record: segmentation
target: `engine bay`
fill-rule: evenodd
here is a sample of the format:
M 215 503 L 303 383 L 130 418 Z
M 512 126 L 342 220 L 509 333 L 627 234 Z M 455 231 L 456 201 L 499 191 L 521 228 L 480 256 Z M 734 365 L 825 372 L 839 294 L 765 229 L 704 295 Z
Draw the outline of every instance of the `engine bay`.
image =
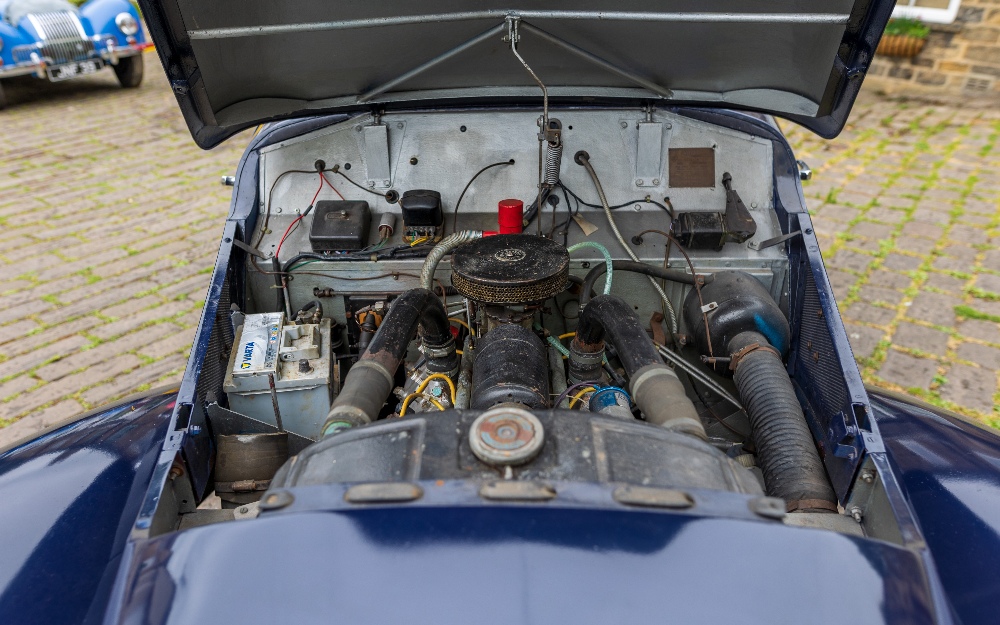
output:
M 773 141 L 661 109 L 554 108 L 508 110 L 401 111 L 353 117 L 259 149 L 256 206 L 243 246 L 246 260 L 236 267 L 244 294 L 225 311 L 233 339 L 224 342 L 222 394 L 208 397 L 206 410 L 217 448 L 213 486 L 225 509 L 257 515 L 276 494 L 303 486 L 445 480 L 616 483 L 641 488 L 728 492 L 764 498 L 782 513 L 837 531 L 861 532 L 839 503 L 805 413 L 809 407 L 786 367 L 799 339 L 792 325 L 801 297 L 790 248 L 796 233 L 784 234 L 776 202 Z

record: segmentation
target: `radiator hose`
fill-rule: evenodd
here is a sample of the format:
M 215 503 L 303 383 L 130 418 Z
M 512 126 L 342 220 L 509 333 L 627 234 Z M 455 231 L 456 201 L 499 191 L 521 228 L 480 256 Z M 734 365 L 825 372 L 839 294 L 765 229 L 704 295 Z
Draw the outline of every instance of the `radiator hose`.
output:
M 652 340 L 648 337 L 634 309 L 620 298 L 613 295 L 601 295 L 592 299 L 580 316 L 575 338 L 570 345 L 570 367 L 571 383 L 600 378 L 605 338 L 613 344 L 629 378 L 629 392 L 648 422 L 705 439 L 705 431 L 694 406 L 674 371 L 663 363 Z
M 430 290 L 417 288 L 405 292 L 392 301 L 388 313 L 357 363 L 352 366 L 336 399 L 331 407 L 322 431 L 324 437 L 349 428 L 370 423 L 377 418 L 393 387 L 395 373 L 406 353 L 410 340 L 419 327 L 422 351 L 427 359 L 427 370 L 454 376 L 458 367 L 456 348 L 444 304 Z
M 837 511 L 837 499 L 828 478 L 792 383 L 783 363 L 783 356 L 790 346 L 790 330 L 787 320 L 765 287 L 754 277 L 743 272 L 727 271 L 716 274 L 714 280 L 701 288 L 701 298 L 692 290 L 684 304 L 685 321 L 699 349 L 705 356 L 724 357 L 713 365 L 718 373 L 734 375 L 737 390 L 751 425 L 751 435 L 768 494 L 785 500 L 789 511 Z

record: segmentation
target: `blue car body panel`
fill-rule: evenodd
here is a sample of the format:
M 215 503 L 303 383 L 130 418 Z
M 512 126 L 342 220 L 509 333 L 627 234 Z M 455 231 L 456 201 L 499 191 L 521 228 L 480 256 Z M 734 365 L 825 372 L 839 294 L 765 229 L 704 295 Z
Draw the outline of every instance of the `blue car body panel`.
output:
M 785 527 L 777 523 L 695 518 L 667 513 L 527 506 L 459 508 L 402 506 L 349 511 L 289 514 L 177 532 L 135 546 L 117 613 L 109 613 L 109 623 L 174 623 L 219 622 L 236 613 L 245 623 L 499 623 L 804 623 L 907 623 L 913 625 L 933 622 L 933 610 L 917 555 L 903 548 L 822 531 Z
M 143 499 L 170 420 L 176 392 L 171 391 L 129 400 L 85 415 L 34 440 L 0 453 L 0 596 L 0 623 L 7 625 L 28 624 L 100 622 L 132 526 Z
M 917 405 L 902 397 L 880 391 L 871 391 L 875 417 L 883 434 L 891 464 L 918 518 L 923 535 L 934 557 L 938 573 L 959 618 L 966 625 L 997 623 L 1000 606 L 1000 458 L 1000 436 L 968 422 L 953 414 L 925 405 Z

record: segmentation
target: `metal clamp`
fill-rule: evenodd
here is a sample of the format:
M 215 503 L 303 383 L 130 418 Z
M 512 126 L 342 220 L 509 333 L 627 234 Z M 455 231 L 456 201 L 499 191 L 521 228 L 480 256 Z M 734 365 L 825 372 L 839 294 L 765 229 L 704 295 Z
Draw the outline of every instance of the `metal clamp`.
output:
M 780 354 L 772 347 L 768 345 L 762 345 L 758 343 L 752 343 L 732 354 L 729 368 L 731 371 L 735 371 L 742 359 L 753 352 L 761 350 L 768 351 L 775 355 L 780 361 L 781 357 Z

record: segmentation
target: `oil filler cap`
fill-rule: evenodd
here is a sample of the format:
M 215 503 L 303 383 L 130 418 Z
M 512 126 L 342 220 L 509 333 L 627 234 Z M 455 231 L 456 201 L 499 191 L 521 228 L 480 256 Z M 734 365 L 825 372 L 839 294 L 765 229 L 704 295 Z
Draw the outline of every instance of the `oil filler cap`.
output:
M 469 435 L 470 445 L 474 454 L 485 463 L 493 465 L 518 465 L 528 462 L 538 455 L 543 445 L 544 433 L 542 424 L 535 416 L 526 410 L 514 407 L 495 407 L 481 414 L 472 424 Z

